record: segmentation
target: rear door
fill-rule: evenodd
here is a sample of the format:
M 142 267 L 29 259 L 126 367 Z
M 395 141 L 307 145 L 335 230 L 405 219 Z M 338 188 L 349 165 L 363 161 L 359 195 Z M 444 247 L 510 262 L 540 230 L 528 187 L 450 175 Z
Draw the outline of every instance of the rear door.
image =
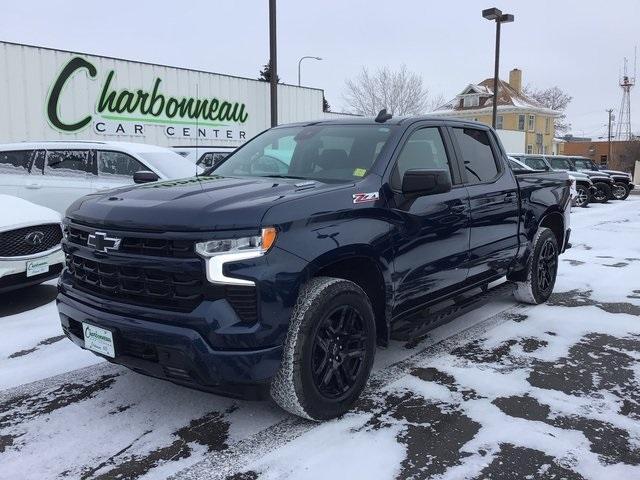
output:
M 133 156 L 123 152 L 107 150 L 96 150 L 96 156 L 98 175 L 94 179 L 92 186 L 92 191 L 101 191 L 132 184 L 134 183 L 133 178 L 134 173 L 141 170 L 151 170 Z
M 34 161 L 29 179 L 26 186 L 24 198 L 37 204 L 43 205 L 63 213 L 70 204 L 77 199 L 91 192 L 91 186 L 92 178 L 96 176 L 95 159 L 90 150 L 80 149 L 56 149 L 46 151 Z
M 395 315 L 407 312 L 429 301 L 443 292 L 465 282 L 467 275 L 467 267 L 469 240 L 469 202 L 467 190 L 462 184 L 446 129 L 426 124 L 417 126 L 407 134 L 395 162 L 389 181 L 392 192 L 390 206 L 397 219 L 393 228 L 394 260 L 396 287 Z M 404 195 L 401 190 L 401 179 L 408 169 L 449 169 L 453 186 L 450 192 L 423 196 Z
M 517 182 L 511 170 L 507 168 L 502 157 L 502 152 L 491 130 L 475 126 L 450 127 L 458 157 L 462 160 L 464 183 L 469 196 L 470 212 L 469 281 L 473 283 L 489 278 L 506 274 L 509 266 L 516 255 L 518 247 L 519 203 Z

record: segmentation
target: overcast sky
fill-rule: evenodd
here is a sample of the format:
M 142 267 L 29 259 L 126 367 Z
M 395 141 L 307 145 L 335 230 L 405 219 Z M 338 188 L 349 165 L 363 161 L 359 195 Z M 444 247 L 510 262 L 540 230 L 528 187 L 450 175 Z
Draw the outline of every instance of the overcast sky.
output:
M 495 24 L 481 18 L 481 9 L 493 6 L 515 15 L 515 23 L 503 26 L 500 76 L 506 80 L 511 67 L 523 69 L 523 83 L 542 88 L 557 85 L 574 97 L 567 112 L 575 134 L 596 137 L 606 134 L 607 108 L 619 111 L 622 93 L 618 83 L 624 55 L 629 57 L 633 68 L 634 45 L 640 44 L 640 1 L 595 0 L 517 2 L 396 0 L 392 1 L 354 0 L 278 0 L 278 53 L 280 78 L 287 83 L 297 83 L 297 59 L 304 55 L 321 56 L 323 61 L 304 61 L 302 83 L 323 89 L 334 111 L 342 110 L 345 79 L 356 75 L 363 65 L 372 68 L 387 65 L 395 68 L 403 64 L 423 77 L 425 84 L 434 95 L 442 93 L 448 101 L 470 82 L 478 82 L 492 75 Z M 268 0 L 225 1 L 219 0 L 174 2 L 92 1 L 8 1 L 0 8 L 2 23 L 0 39 L 15 42 L 253 77 L 268 59 Z M 633 130 L 640 135 L 640 85 L 632 95 Z

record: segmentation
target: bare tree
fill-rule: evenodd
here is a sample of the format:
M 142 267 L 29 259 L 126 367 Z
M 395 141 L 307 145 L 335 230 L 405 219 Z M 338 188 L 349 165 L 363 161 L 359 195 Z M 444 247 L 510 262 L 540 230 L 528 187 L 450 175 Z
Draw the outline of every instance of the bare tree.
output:
M 562 112 L 561 116 L 555 118 L 555 127 L 556 133 L 565 133 L 570 130 L 571 124 L 566 119 L 566 114 L 564 113 L 568 105 L 573 98 L 557 86 L 544 89 L 537 89 L 528 85 L 524 88 L 524 93 L 531 97 L 547 108 Z
M 404 64 L 398 71 L 393 71 L 388 67 L 379 68 L 373 74 L 364 66 L 358 76 L 353 79 L 346 80 L 346 90 L 343 97 L 347 109 L 354 113 L 369 116 L 376 116 L 381 109 L 385 108 L 394 115 L 413 115 L 425 113 L 430 107 L 428 89 L 424 87 L 422 79 L 418 74 L 408 71 Z

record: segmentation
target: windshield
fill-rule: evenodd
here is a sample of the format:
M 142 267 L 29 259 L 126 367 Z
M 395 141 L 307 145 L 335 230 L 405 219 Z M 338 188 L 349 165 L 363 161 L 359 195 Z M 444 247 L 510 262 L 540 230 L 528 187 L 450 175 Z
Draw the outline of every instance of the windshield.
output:
M 524 160 L 525 164 L 531 168 L 538 170 L 546 170 L 548 169 L 547 165 L 542 158 L 536 157 L 526 157 Z
M 549 157 L 548 160 L 553 169 L 562 170 L 568 170 L 572 171 L 575 170 L 569 160 L 562 158 L 555 158 Z
M 140 153 L 141 157 L 147 161 L 149 165 L 157 170 L 161 175 L 167 179 L 174 179 L 192 177 L 197 173 L 201 173 L 202 169 L 184 157 L 172 151 L 165 152 L 159 151 L 157 152 L 144 152 Z
M 325 181 L 356 181 L 366 175 L 389 138 L 392 131 L 395 127 L 378 125 L 312 125 L 301 127 L 287 127 L 271 129 L 256 137 L 230 156 L 217 167 L 206 172 L 226 176 L 277 177 L 307 179 Z

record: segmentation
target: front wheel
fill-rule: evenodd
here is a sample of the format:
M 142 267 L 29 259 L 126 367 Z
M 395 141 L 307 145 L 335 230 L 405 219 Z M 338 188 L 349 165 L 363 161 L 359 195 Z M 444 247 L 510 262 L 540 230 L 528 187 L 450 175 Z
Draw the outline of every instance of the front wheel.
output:
M 595 182 L 594 185 L 598 190 L 593 194 L 593 201 L 600 203 L 606 203 L 612 195 L 611 191 L 611 187 L 606 183 L 602 182 Z
M 278 405 L 291 413 L 311 420 L 320 421 L 337 417 L 347 412 L 353 405 L 366 385 L 373 363 L 375 351 L 375 324 L 372 306 L 365 292 L 355 283 L 341 279 L 326 277 L 318 277 L 312 279 L 301 288 L 293 313 L 285 342 L 281 366 L 271 384 L 271 396 Z
M 553 291 L 557 273 L 559 251 L 557 241 L 553 232 L 549 228 L 540 227 L 533 240 L 533 248 L 527 263 L 526 276 L 526 280 L 522 282 L 516 282 L 516 289 L 513 294 L 517 300 L 525 303 L 536 304 L 544 303 L 549 297 Z
M 584 208 L 588 206 L 589 202 L 589 192 L 588 188 L 582 185 L 577 185 L 576 187 L 577 195 L 575 199 L 575 206 Z
M 626 184 L 622 182 L 615 182 L 612 189 L 612 195 L 614 199 L 619 200 L 625 200 L 629 194 L 629 190 Z

